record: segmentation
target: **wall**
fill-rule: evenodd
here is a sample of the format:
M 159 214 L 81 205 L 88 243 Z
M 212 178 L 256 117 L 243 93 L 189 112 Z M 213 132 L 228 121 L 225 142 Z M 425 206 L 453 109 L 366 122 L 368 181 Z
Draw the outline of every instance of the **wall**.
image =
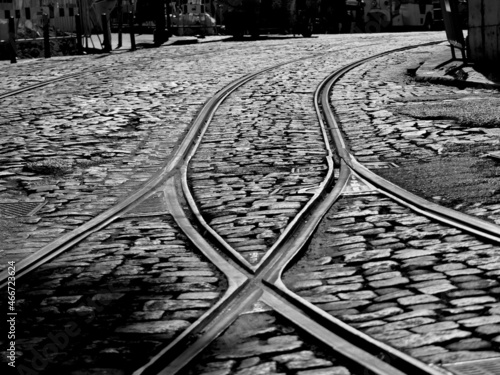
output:
M 469 0 L 469 42 L 471 59 L 475 64 L 484 65 L 500 73 L 500 1 L 496 0 Z
M 4 21 L 0 23 L 0 40 L 4 40 L 9 36 L 5 35 L 3 24 L 10 15 L 15 18 L 16 25 L 18 34 L 18 38 L 29 37 L 33 37 L 42 32 L 42 14 L 45 13 L 49 15 L 50 19 L 50 24 L 58 30 L 66 32 L 75 32 L 74 15 L 78 13 L 77 0 L 58 0 L 57 2 L 52 0 L 0 0 L 0 20 Z

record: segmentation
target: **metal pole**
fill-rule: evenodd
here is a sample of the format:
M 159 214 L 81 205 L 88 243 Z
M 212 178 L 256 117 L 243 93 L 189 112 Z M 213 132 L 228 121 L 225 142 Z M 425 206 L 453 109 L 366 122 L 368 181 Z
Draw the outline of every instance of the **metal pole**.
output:
M 9 30 L 9 37 L 10 53 L 11 57 L 10 62 L 13 63 L 17 63 L 17 52 L 16 39 L 15 24 L 14 17 L 10 16 L 8 24 Z
M 111 51 L 110 38 L 108 24 L 108 19 L 106 13 L 102 13 L 101 17 L 101 21 L 103 30 L 103 51 L 105 52 L 109 52 Z
M 156 16 L 156 28 L 154 34 L 154 42 L 155 46 L 159 46 L 169 38 L 165 38 L 165 29 L 166 25 L 165 14 L 165 0 L 157 0 L 156 5 L 157 3 Z
M 131 46 L 131 51 L 135 51 L 136 49 L 135 39 L 134 20 L 134 15 L 132 11 L 129 11 L 129 27 Z
M 77 44 L 77 48 L 78 54 L 82 54 L 83 53 L 82 36 L 82 32 L 81 19 L 80 14 L 76 14 L 75 16 L 76 32 Z
M 169 1 L 167 4 L 167 13 L 166 17 L 167 37 L 168 38 L 172 36 L 171 20 L 170 16 L 171 10 L 171 5 L 170 0 Z
M 50 32 L 49 34 L 50 28 L 49 30 L 50 23 L 50 19 L 48 15 L 44 13 L 43 16 L 43 29 L 44 49 L 44 54 L 45 58 L 49 58 L 51 57 L 50 44 Z
M 123 8 L 122 1 L 123 0 L 118 0 L 117 4 L 118 10 L 117 8 L 118 24 L 118 43 L 117 48 L 123 47 L 122 46 L 122 38 L 123 18 L 123 12 L 122 6 Z

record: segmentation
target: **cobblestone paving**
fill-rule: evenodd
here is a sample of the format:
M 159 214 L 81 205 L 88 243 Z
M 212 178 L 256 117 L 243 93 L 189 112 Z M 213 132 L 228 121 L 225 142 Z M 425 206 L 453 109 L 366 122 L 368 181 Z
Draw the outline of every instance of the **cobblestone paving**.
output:
M 326 152 L 323 138 L 310 102 L 315 82 L 313 73 L 316 65 L 309 62 L 294 64 L 292 70 L 297 71 L 302 83 L 301 94 L 297 91 L 289 69 L 280 69 L 278 73 L 271 73 L 255 80 L 228 100 L 218 112 L 190 166 L 189 177 L 196 200 L 210 225 L 252 264 L 257 263 L 286 227 L 289 221 L 295 217 L 323 180 L 328 168 L 325 158 Z
M 188 327 L 218 300 L 226 287 L 225 277 L 188 244 L 169 215 L 158 217 L 132 218 L 121 219 L 105 229 L 95 233 L 84 242 L 40 268 L 22 280 L 17 287 L 16 348 L 20 355 L 15 364 L 44 374 L 127 374 L 142 365 L 161 348 L 165 346 Z
M 394 54 L 362 65 L 345 75 L 335 87 L 331 95 L 332 102 L 353 154 L 361 162 L 371 168 L 379 168 L 382 164 L 392 163 L 402 167 L 414 168 L 432 162 L 438 167 L 446 169 L 442 173 L 448 173 L 448 183 L 451 189 L 463 189 L 474 190 L 473 185 L 479 186 L 488 193 L 497 194 L 492 183 L 498 184 L 498 173 L 494 171 L 486 176 L 473 174 L 467 186 L 468 168 L 479 170 L 483 169 L 477 162 L 486 163 L 485 159 L 472 158 L 464 153 L 452 149 L 457 146 L 480 145 L 485 149 L 499 150 L 498 133 L 485 126 L 465 126 L 454 119 L 420 119 L 403 114 L 413 105 L 432 102 L 436 105 L 452 102 L 465 104 L 472 101 L 483 101 L 494 97 L 498 103 L 498 91 L 479 89 L 460 90 L 453 87 L 415 83 L 406 74 L 406 67 L 415 66 L 419 55 L 423 60 L 433 49 L 420 48 L 415 51 Z M 464 202 L 457 198 L 447 206 L 475 215 L 500 224 L 500 210 L 497 198 L 493 197 L 483 202 L 477 197 L 472 192 L 471 202 Z M 439 165 L 442 156 L 463 157 L 455 162 L 462 165 Z M 447 204 L 442 194 L 427 192 L 430 200 L 435 195 L 440 204 Z M 391 171 L 379 171 L 385 177 L 391 179 Z M 418 194 L 431 189 L 422 187 L 414 191 Z M 404 187 L 412 190 L 412 183 Z
M 323 222 L 304 256 L 284 276 L 285 283 L 291 290 L 330 314 L 370 335 L 428 363 L 444 363 L 500 356 L 500 286 L 498 279 L 500 272 L 499 246 L 420 216 L 382 196 L 373 192 L 365 195 L 344 196 L 336 203 Z
M 332 48 L 332 42 L 327 39 L 312 43 L 304 39 L 294 41 L 271 41 L 267 43 L 234 44 L 226 43 L 163 48 L 106 57 L 103 64 L 111 67 L 106 71 L 72 79 L 4 99 L 0 105 L 3 115 L 0 121 L 2 132 L 0 163 L 0 206 L 28 201 L 45 202 L 45 206 L 33 217 L 9 218 L 3 215 L 0 224 L 2 255 L 8 260 L 18 261 L 56 238 L 96 216 L 138 187 L 165 163 L 201 105 L 218 90 L 231 81 L 249 72 L 256 71 L 272 64 Z M 30 63 L 7 69 L 6 75 L 11 77 L 22 76 L 21 82 L 29 83 L 32 72 Z M 60 64 L 57 59 L 44 60 L 46 67 L 44 77 L 52 76 Z M 73 60 L 75 65 L 96 67 L 96 59 Z M 293 42 L 294 48 L 285 48 Z M 253 59 L 245 58 L 250 52 Z
M 366 46 L 363 50 L 357 49 L 355 53 L 341 45 L 336 54 L 292 64 L 266 74 L 254 80 L 237 91 L 218 110 L 190 166 L 189 177 L 196 201 L 207 223 L 251 264 L 257 264 L 284 230 L 290 221 L 310 199 L 316 187 L 323 181 L 327 167 L 325 157 L 326 151 L 311 97 L 315 89 L 325 76 L 351 61 L 380 52 L 381 46 Z M 392 49 L 403 40 L 395 40 Z
M 294 327 L 287 321 L 265 306 L 260 305 L 258 311 L 242 315 L 193 362 L 197 364 L 181 373 L 187 375 L 245 375 L 268 374 L 313 375 L 348 375 L 362 372 L 353 372 L 324 348 L 319 343 Z
M 32 59 L 18 60 L 17 64 L 12 64 L 6 61 L 0 61 L 0 66 L 3 72 L 2 79 L 0 83 L 0 95 L 8 92 L 14 90 L 45 82 L 52 79 L 56 79 L 69 74 L 81 73 L 87 70 L 97 69 L 105 67 L 122 66 L 140 64 L 144 57 L 148 59 L 159 52 L 164 56 L 170 59 L 184 58 L 187 56 L 210 54 L 217 53 L 227 48 L 221 43 L 212 43 L 214 44 L 192 45 L 187 48 L 189 52 L 186 52 L 186 46 L 172 46 L 151 50 L 141 50 L 134 52 L 122 52 L 117 54 L 105 55 L 87 55 L 59 57 L 54 57 L 49 60 L 41 59 Z

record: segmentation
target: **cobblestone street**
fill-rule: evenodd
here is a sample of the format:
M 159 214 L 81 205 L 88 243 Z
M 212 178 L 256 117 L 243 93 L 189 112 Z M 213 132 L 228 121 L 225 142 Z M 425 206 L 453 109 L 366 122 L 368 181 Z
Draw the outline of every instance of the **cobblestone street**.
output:
M 0 83 L 0 255 L 0 271 L 6 274 L 10 261 L 17 264 L 15 353 L 17 373 L 85 375 L 166 374 L 245 375 L 284 374 L 293 375 L 418 374 L 460 374 L 457 369 L 461 362 L 500 359 L 500 188 L 499 93 L 494 88 L 420 82 L 418 67 L 438 55 L 448 59 L 444 32 L 325 35 L 309 38 L 281 37 L 247 41 L 217 41 L 106 54 L 27 60 L 12 65 L 0 61 L 3 77 Z M 392 52 L 365 62 L 343 74 L 326 94 L 329 105 L 315 103 L 316 90 L 331 73 L 359 60 L 415 44 L 420 47 Z M 405 200 L 360 176 L 353 161 L 413 195 Z M 463 216 L 459 224 L 425 208 L 432 203 Z M 345 329 L 371 343 L 343 343 Z M 305 237 L 299 229 L 317 218 L 317 227 Z M 325 106 L 333 111 L 337 124 L 328 123 Z M 413 365 L 407 369 L 391 356 L 399 356 Z M 8 298 L 1 298 L 0 308 L 8 310 Z M 289 243 L 304 239 L 296 252 Z M 279 274 L 277 282 L 268 276 L 271 271 Z M 373 363 L 377 370 L 367 369 L 365 361 Z M 2 347 L 12 344 L 2 335 Z M 2 362 L 11 362 L 3 350 Z

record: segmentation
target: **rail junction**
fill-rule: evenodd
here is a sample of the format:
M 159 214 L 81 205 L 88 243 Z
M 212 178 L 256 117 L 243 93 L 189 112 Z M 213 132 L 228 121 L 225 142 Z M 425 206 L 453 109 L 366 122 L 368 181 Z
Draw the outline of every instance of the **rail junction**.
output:
M 434 95 L 457 95 L 456 89 L 446 87 L 430 88 L 407 81 L 396 70 L 407 62 L 411 53 L 426 53 L 443 35 L 432 33 L 410 46 L 404 38 L 392 36 L 390 45 L 376 37 L 358 38 L 356 46 L 347 46 L 340 40 L 302 46 L 300 52 L 278 57 L 275 65 L 270 64 L 267 46 L 250 74 L 229 73 L 223 86 L 185 112 L 191 114 L 183 131 L 149 132 L 143 136 L 160 139 L 154 152 L 161 154 L 142 176 L 92 214 L 81 214 L 60 204 L 40 216 L 74 220 L 39 249 L 25 252 L 16 260 L 19 342 L 19 373 L 116 374 L 205 374 L 209 375 L 290 374 L 297 375 L 350 374 L 497 374 L 500 368 L 499 232 L 494 204 L 485 208 L 487 215 L 467 214 L 430 202 L 388 181 L 378 173 L 403 159 L 410 164 L 413 155 L 429 156 L 452 137 L 484 141 L 488 132 L 456 130 L 451 120 L 402 120 L 386 108 L 434 89 Z M 5 89 L 0 97 L 4 102 L 47 86 L 56 91 L 67 81 L 82 82 L 92 76 L 104 77 L 110 69 L 136 69 L 137 60 L 126 64 L 110 63 L 11 91 Z M 128 171 L 128 177 L 142 173 L 141 164 L 152 156 L 134 152 L 140 161 Z M 159 102 L 152 107 L 159 124 L 167 104 Z M 467 93 L 495 99 L 497 94 L 482 89 Z M 198 58 L 209 59 L 222 52 L 215 47 Z M 57 199 L 55 190 L 48 190 L 45 200 Z M 177 137 L 166 147 L 161 137 Z M 95 98 L 107 92 L 106 80 Z M 3 270 L 2 282 L 5 287 L 9 272 Z M 127 95 L 127 89 L 113 88 L 120 95 Z M 100 198 L 93 190 L 86 201 Z M 420 141 L 423 129 L 432 136 Z M 389 139 L 397 131 L 400 143 Z M 170 94 L 162 94 L 160 100 L 171 100 Z M 156 98 L 157 91 L 141 91 Z M 377 71 L 382 79 L 369 79 Z M 175 60 L 188 57 L 179 52 Z

